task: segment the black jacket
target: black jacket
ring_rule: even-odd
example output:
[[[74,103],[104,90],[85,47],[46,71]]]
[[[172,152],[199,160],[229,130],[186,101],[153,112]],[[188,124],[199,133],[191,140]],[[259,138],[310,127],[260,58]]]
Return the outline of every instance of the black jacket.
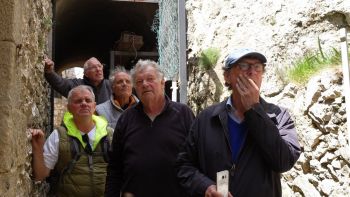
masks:
[[[208,186],[212,185],[216,185],[216,172],[224,170],[230,170],[229,190],[234,197],[253,197],[257,196],[266,197],[277,197],[281,196],[281,192],[280,173],[284,172],[292,168],[301,153],[293,121],[287,111],[275,105],[267,103],[261,99],[260,104],[258,104],[244,114],[244,123],[247,129],[247,136],[244,144],[239,154],[237,163],[234,165],[231,152],[228,135],[226,101],[208,108],[198,115],[192,127],[183,150],[178,156],[177,165],[177,175],[183,187],[189,192],[191,196],[203,196]]]
[[[112,144],[112,151],[110,155],[110,161],[107,170],[107,174],[105,196],[111,197],[118,196],[120,192],[125,193],[130,193],[137,197],[185,197],[185,193],[178,181],[176,175],[175,166],[177,155],[189,132],[194,116],[190,108],[183,104],[170,101],[167,99],[166,104],[162,112],[152,122],[143,111],[143,106],[141,102],[123,112],[118,121],[114,134]]]
[[[104,79],[97,87],[91,84],[89,80],[84,75],[84,79],[70,79],[62,78],[61,76],[54,72],[50,73],[45,73],[45,77],[48,82],[52,87],[55,90],[61,94],[62,96],[67,97],[70,90],[77,86],[82,85],[87,85],[91,87],[92,88],[95,95],[95,100],[97,104],[103,103],[104,102],[108,100],[112,94],[112,91],[110,82],[108,79]]]

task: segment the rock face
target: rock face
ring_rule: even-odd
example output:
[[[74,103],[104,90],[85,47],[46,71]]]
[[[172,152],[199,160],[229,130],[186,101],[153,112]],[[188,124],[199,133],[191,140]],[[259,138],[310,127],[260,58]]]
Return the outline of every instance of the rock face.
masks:
[[[266,99],[288,108],[294,118],[297,129],[299,140],[303,148],[303,152],[293,169],[283,175],[282,179],[285,183],[284,194],[292,196],[348,196],[350,192],[349,154],[346,152],[349,150],[348,141],[348,135],[346,127],[345,99],[342,93],[342,72],[338,69],[331,69],[324,71],[319,75],[312,78],[306,87],[298,87],[294,86],[294,92],[287,89],[293,85],[286,86],[282,94],[275,97]]]
[[[263,87],[262,88],[263,93],[268,96],[273,96],[279,93],[283,89],[284,85],[283,80],[286,68],[291,65],[293,61],[311,51],[318,50],[318,38],[322,47],[325,52],[333,48],[340,49],[339,40],[340,40],[339,29],[343,27],[349,27],[350,21],[350,1],[339,0],[329,1],[318,0],[312,1],[270,0],[249,0],[243,1],[209,0],[201,1],[195,0],[187,0],[186,4],[188,24],[188,57],[190,63],[197,61],[198,54],[203,50],[210,47],[215,47],[221,49],[221,57],[214,70],[222,81],[221,67],[224,59],[231,49],[237,47],[247,47],[255,49],[265,54],[268,60],[268,64]],[[189,96],[198,89],[191,87]],[[192,83],[199,83],[194,79],[188,84],[193,87]],[[203,73],[198,73],[196,77],[200,77]]]
[[[312,78],[304,88],[284,81],[285,71],[298,57],[302,57],[309,52],[318,50],[318,38],[323,51],[327,51],[333,48],[340,49],[339,28],[350,26],[350,1],[337,0],[331,1],[285,1],[277,0],[257,1],[251,0],[241,1],[209,0],[205,1],[189,0],[186,4],[188,23],[188,35],[189,97],[189,103],[195,113],[212,104],[220,101],[229,95],[229,91],[223,86],[223,80],[221,68],[225,57],[233,47],[247,47],[255,49],[265,54],[268,60],[262,88],[262,96],[268,101],[281,105],[289,110],[295,121],[299,139],[303,152],[293,169],[282,175],[283,196],[350,196],[349,150],[348,141],[349,137],[346,126],[345,100],[342,89],[342,73],[339,67],[334,69],[327,70]],[[221,48],[221,56],[216,66],[210,70],[201,70],[198,65],[198,57],[201,51],[210,47]]]
[[[43,66],[41,62],[47,44],[48,36],[48,32],[51,25],[51,1],[45,0],[30,1],[8,0],[2,0],[0,3],[0,47],[0,116],[1,121],[0,126],[1,133],[0,144],[0,196],[32,196],[39,195],[39,191],[33,183],[30,177],[31,171],[31,155],[30,134],[26,132],[27,128],[32,127],[47,129],[50,116],[48,90],[48,86],[43,77]]]

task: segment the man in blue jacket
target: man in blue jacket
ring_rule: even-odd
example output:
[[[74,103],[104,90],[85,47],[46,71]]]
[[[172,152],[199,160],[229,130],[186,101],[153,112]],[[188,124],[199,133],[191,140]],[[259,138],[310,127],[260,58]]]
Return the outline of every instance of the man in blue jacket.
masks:
[[[280,174],[291,169],[299,157],[301,151],[298,141],[293,121],[286,110],[276,105],[268,103],[260,97],[260,89],[266,61],[265,56],[250,49],[236,49],[225,59],[224,74],[225,84],[232,92],[230,97],[222,102],[206,109],[198,115],[193,124],[183,150],[179,153],[177,161],[177,174],[181,184],[191,196],[204,196],[209,197],[223,196],[217,191],[216,182],[216,173],[225,170],[229,170],[229,195],[236,197],[251,197],[255,196],[272,197],[282,197]]]

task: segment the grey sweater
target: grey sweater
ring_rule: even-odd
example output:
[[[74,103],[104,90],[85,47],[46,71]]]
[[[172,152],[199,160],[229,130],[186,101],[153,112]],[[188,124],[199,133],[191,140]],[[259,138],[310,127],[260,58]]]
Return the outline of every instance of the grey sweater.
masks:
[[[103,116],[107,119],[108,123],[108,126],[114,129],[117,123],[120,116],[124,110],[119,106],[115,104],[113,100],[113,96],[111,96],[109,100],[96,106],[96,110],[97,114]],[[136,101],[137,103],[138,101],[138,100],[136,96],[132,95]]]

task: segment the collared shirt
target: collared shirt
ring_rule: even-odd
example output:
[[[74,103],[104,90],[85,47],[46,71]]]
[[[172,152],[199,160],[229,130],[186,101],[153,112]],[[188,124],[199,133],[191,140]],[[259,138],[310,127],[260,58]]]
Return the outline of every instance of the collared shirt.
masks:
[[[232,103],[232,97],[229,97],[229,99],[227,99],[226,105],[226,109],[229,116],[231,118],[236,122],[240,124],[241,122],[242,124],[243,120],[239,120],[241,119],[236,115],[235,111],[236,113],[236,110]]]
[[[54,168],[56,164],[58,159],[59,145],[59,136],[58,131],[56,128],[50,135],[46,141],[44,145],[44,154],[43,152],[44,158],[44,162],[46,167],[50,169],[52,169]],[[96,126],[93,126],[95,127],[86,134],[88,134],[90,146],[93,147],[93,145],[95,138],[96,130]],[[84,133],[80,131],[80,132],[83,136],[85,133]]]
[[[236,110],[232,104],[231,96],[229,99],[227,99],[226,107],[228,115],[229,116],[227,124],[228,124],[229,137],[229,141],[231,146],[232,156],[234,163],[237,163],[239,152],[240,154],[241,148],[245,142],[246,135],[247,135],[244,124],[243,125],[243,120],[240,120],[238,116],[235,114]]]

